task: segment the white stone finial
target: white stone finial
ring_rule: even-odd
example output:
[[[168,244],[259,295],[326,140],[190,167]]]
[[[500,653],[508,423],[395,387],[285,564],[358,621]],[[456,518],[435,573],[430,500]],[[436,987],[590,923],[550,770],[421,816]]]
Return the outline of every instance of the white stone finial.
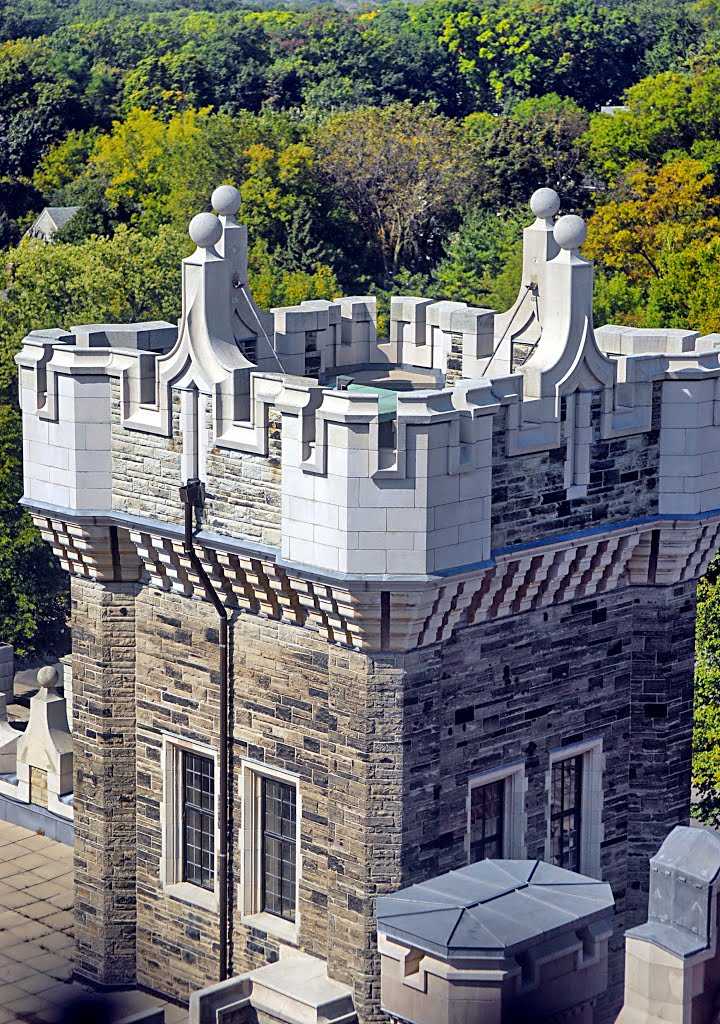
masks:
[[[189,227],[189,234],[193,242],[200,248],[207,249],[214,248],[222,237],[223,232],[222,225],[217,217],[211,213],[200,213],[191,220]]]
[[[53,689],[58,685],[59,677],[57,670],[54,666],[44,666],[37,672],[37,682],[40,688],[49,689]]]
[[[565,215],[556,222],[553,233],[556,243],[563,249],[569,251],[579,249],[587,238],[587,226],[582,217],[575,215]]]
[[[211,197],[211,203],[213,208],[220,216],[229,217],[234,217],[240,209],[241,203],[241,195],[236,187],[229,185],[223,185],[215,189]]]
[[[536,189],[530,200],[530,207],[532,212],[538,219],[545,220],[551,219],[558,213],[561,204],[559,194],[554,190],[547,187]]]

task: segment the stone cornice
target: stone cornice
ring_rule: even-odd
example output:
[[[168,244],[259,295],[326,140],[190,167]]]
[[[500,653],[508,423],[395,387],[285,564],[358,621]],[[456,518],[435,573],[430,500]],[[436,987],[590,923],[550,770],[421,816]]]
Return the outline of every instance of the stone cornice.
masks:
[[[410,650],[444,641],[457,629],[581,599],[589,599],[625,586],[670,586],[700,577],[720,544],[720,511],[707,516],[653,517],[607,529],[588,530],[539,545],[498,551],[492,560],[445,576],[361,578],[322,573],[280,560],[272,550],[199,531],[195,543],[204,566],[228,608],[274,618],[317,631],[330,642],[366,650]],[[29,512],[67,571],[96,580],[141,580],[158,589],[203,600],[204,589],[184,551],[180,527],[116,513],[80,515],[34,504]]]

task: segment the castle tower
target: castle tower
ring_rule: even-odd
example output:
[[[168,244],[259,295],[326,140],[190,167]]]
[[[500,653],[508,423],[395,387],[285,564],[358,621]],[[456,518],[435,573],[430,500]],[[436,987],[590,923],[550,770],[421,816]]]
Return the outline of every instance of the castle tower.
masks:
[[[592,328],[592,265],[579,255],[586,229],[578,217],[554,219],[559,200],[545,191],[532,199],[537,221],[526,233],[525,277],[518,302],[507,314],[410,296],[392,299],[390,339],[377,339],[374,297],[357,296],[275,310],[274,323],[253,304],[244,279],[246,235],[235,218],[240,197],[228,188],[190,226],[198,250],[183,262],[183,313],[179,324],[88,325],[29,335],[19,356],[25,444],[25,504],[72,577],[77,971],[101,984],[136,981],[174,997],[301,950],[325,961],[328,977],[351,987],[360,1022],[381,1019],[374,913],[375,898],[486,857],[537,857],[610,883],[617,901],[612,976],[620,983],[622,930],[646,917],[647,860],[674,824],[688,822],[696,582],[718,545],[720,529],[720,361],[693,332]]]

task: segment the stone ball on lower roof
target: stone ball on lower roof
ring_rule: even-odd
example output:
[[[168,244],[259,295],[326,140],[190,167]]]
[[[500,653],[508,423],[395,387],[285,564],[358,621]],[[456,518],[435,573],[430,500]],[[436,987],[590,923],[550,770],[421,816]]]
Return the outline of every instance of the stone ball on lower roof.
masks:
[[[37,682],[40,687],[47,689],[54,688],[59,683],[59,675],[56,668],[53,666],[45,666],[40,668],[37,674]]]

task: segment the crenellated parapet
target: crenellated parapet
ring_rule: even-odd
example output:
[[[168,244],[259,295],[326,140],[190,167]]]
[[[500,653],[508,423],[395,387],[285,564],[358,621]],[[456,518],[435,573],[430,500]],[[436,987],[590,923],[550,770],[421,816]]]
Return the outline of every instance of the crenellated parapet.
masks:
[[[525,230],[522,280],[517,301],[503,314],[457,302],[402,296],[391,301],[389,338],[378,338],[375,297],[352,296],[263,312],[252,299],[247,281],[247,231],[236,219],[240,196],[227,186],[212,196],[220,216],[199,214],[189,228],[197,249],[182,265],[183,308],[179,323],[78,326],[29,334],[18,357],[24,426],[25,502],[67,570],[97,580],[146,580],[159,587],[197,593],[178,545],[182,511],[178,488],[191,478],[204,485],[204,510],[198,526],[207,572],[217,575],[228,604],[315,627],[342,643],[362,647],[430,643],[459,625],[621,585],[675,582],[702,572],[716,544],[720,510],[720,341],[689,331],[593,327],[593,267],[579,252],[587,231],[579,217],[555,218],[560,200],[542,189],[531,200],[536,222]]]
[[[383,421],[379,395],[362,392],[323,390],[319,406],[308,416],[302,400],[307,393],[301,388],[281,394],[279,404],[283,417],[282,553],[285,558],[334,571],[357,574],[423,575],[490,558],[490,522],[492,406],[486,403],[484,389],[476,396],[473,389],[397,392],[393,420]],[[385,422],[393,429],[384,432]]]

